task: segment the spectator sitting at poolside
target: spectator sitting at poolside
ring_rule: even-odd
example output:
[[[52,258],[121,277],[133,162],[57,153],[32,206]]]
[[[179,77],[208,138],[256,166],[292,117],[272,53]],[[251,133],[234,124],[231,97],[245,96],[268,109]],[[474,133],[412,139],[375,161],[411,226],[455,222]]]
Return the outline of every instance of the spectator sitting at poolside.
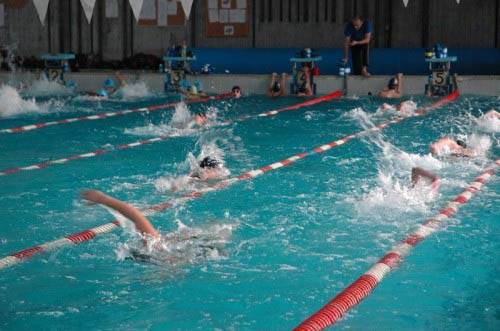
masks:
[[[379,96],[383,98],[401,98],[403,94],[402,84],[403,82],[403,75],[402,73],[398,73],[395,77],[391,78],[386,88],[379,92]]]
[[[471,157],[475,156],[475,152],[472,149],[468,148],[465,142],[461,140],[455,140],[449,137],[443,137],[438,140],[430,145],[430,151],[433,156],[444,156],[448,155],[466,157]]]
[[[431,184],[431,188],[436,194],[438,190],[440,185],[440,181],[438,177],[434,174],[419,167],[414,167],[416,168],[412,168],[411,180],[412,184],[413,187],[423,180],[425,180]]]
[[[297,96],[309,96],[313,95],[313,93],[311,85],[311,71],[309,65],[304,65],[297,73],[296,78]]]
[[[267,93],[269,97],[277,97],[286,95],[287,76],[286,73],[282,73],[281,77],[282,78],[278,79],[278,75],[277,73],[273,73],[270,85],[268,89],[268,93]]]
[[[241,95],[241,90],[239,86],[233,86],[232,91],[231,89],[231,93],[233,97],[233,98],[237,99],[241,98],[242,94]]]

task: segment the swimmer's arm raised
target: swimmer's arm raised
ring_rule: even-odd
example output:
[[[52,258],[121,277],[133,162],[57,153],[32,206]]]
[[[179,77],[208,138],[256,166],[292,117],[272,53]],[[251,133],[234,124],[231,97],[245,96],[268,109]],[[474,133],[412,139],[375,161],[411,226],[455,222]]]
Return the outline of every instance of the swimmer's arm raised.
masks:
[[[136,208],[131,205],[107,195],[102,192],[95,190],[88,190],[81,193],[83,198],[91,202],[101,204],[106,206],[115,210],[121,214],[134,223],[137,230],[142,234],[146,234],[156,238],[160,235],[158,233],[147,218],[143,214],[143,213]]]
[[[421,178],[425,178],[429,179],[431,183],[439,182],[439,177],[432,173],[426,170],[419,167],[416,167],[412,169],[411,179],[413,186],[421,180]]]

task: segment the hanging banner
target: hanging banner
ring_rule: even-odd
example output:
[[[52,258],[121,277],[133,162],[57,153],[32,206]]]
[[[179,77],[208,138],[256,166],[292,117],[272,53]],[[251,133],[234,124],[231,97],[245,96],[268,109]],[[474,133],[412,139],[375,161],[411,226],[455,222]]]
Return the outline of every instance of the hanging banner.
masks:
[[[47,13],[49,2],[49,0],[33,0],[33,2],[40,20],[42,25],[45,25],[45,20]]]
[[[403,0],[404,7],[407,7],[409,0]]]
[[[137,22],[139,20],[143,4],[143,0],[129,0],[129,3],[132,9],[134,16]]]
[[[187,20],[188,18],[189,20],[191,9],[193,4],[193,0],[180,0]]]
[[[91,19],[92,19],[94,7],[95,7],[96,0],[80,0],[81,5],[83,9],[88,23],[90,24]]]

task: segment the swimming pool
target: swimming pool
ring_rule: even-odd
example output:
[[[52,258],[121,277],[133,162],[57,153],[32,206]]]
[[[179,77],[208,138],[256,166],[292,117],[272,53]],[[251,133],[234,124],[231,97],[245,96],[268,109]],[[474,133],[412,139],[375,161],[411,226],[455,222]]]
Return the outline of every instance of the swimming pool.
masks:
[[[462,96],[458,101],[420,117],[410,118],[321,154],[311,155],[290,165],[207,194],[150,216],[153,223],[164,233],[190,231],[221,247],[211,255],[198,257],[195,244],[186,248],[173,265],[144,263],[123,259],[134,240],[129,232],[119,229],[78,246],[63,248],[0,271],[0,325],[3,330],[36,329],[115,329],[190,330],[195,329],[248,330],[287,330],[296,326],[361,274],[416,225],[432,215],[500,154],[498,133],[476,123],[472,117],[500,105],[498,98]],[[67,124],[18,134],[1,135],[1,169],[29,165],[166,134],[175,135],[172,139],[35,170],[1,177],[0,209],[4,223],[0,231],[0,256],[108,222],[114,218],[103,208],[87,207],[77,196],[83,188],[97,188],[143,208],[183,195],[193,189],[203,189],[203,184],[184,184],[182,175],[190,172],[190,160],[203,152],[218,153],[233,176],[279,161],[385,121],[391,116],[376,111],[382,100],[373,97],[346,98],[268,117],[258,117],[225,125],[218,125],[246,114],[255,115],[299,102],[295,97],[274,100],[256,96],[235,100],[222,100],[190,105],[169,110]],[[499,181],[495,178],[454,217],[447,228],[426,240],[365,300],[336,325],[340,329],[408,330],[413,329],[498,329],[500,283],[496,277],[499,270],[498,207]],[[96,103],[69,97],[37,100],[37,104],[47,104],[46,110],[0,120],[1,128],[158,104],[170,100],[160,95],[138,100]],[[445,134],[458,135],[480,150],[490,146],[485,155],[474,160],[442,161],[428,156],[428,144]],[[409,177],[412,166],[422,166],[439,174],[443,183],[439,196],[431,199],[425,189],[410,189]],[[189,111],[214,113],[210,128],[196,129],[183,127]],[[419,106],[430,103],[423,97],[413,97]],[[180,186],[180,190],[170,191],[173,184]]]

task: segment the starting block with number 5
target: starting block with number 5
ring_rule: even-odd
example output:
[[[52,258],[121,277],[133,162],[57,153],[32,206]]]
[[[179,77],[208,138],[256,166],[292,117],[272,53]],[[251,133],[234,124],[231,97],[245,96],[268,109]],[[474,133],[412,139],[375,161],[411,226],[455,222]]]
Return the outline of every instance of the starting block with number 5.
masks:
[[[449,94],[455,91],[457,87],[454,81],[454,77],[450,74],[451,62],[457,61],[457,57],[453,56],[449,57],[434,58],[428,58],[424,61],[428,62],[431,73],[428,78],[428,82],[425,86],[425,91],[426,95],[431,96],[444,96]]]

